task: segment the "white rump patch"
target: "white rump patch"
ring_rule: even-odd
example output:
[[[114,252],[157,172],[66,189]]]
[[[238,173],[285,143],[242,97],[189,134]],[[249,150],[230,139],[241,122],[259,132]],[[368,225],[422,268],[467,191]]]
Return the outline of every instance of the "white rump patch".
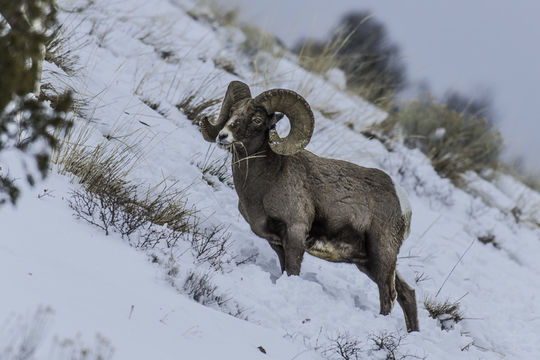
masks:
[[[393,181],[395,189],[400,205],[402,215],[406,222],[406,227],[404,235],[404,240],[408,237],[410,230],[410,222],[412,214],[412,209],[408,197],[407,192],[399,185],[394,182]]]
[[[399,185],[394,182],[394,184],[395,190],[399,200],[400,204],[401,211],[404,216],[408,214],[408,213],[412,213],[412,209],[409,202],[407,192]]]

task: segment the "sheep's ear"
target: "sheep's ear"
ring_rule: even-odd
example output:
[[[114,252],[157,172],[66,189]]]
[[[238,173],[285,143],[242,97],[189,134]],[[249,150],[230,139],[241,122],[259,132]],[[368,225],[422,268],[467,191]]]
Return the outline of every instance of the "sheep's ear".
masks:
[[[270,129],[274,128],[278,121],[282,119],[285,116],[283,115],[285,114],[276,112],[276,113],[273,114],[270,119],[269,126]]]

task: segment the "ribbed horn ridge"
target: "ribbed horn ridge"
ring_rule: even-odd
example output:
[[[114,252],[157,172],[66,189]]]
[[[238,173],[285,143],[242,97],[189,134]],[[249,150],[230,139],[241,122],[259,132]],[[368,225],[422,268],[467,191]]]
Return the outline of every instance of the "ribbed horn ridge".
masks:
[[[314,125],[314,117],[310,107],[306,100],[294,91],[285,89],[273,89],[264,92],[257,96],[254,101],[265,108],[266,112],[270,115],[276,112],[284,113],[289,119],[291,127],[289,134],[284,138],[280,137],[275,129],[270,130],[270,135],[269,144],[273,152],[283,155],[292,155],[305,148],[309,142],[313,133]]]
[[[211,123],[208,118],[204,118],[201,122],[201,132],[205,140],[214,143],[219,132],[223,127],[228,119],[230,110],[233,104],[239,101],[247,98],[251,98],[250,88],[245,83],[238,81],[232,81],[229,85],[222,104],[219,116],[215,124]]]

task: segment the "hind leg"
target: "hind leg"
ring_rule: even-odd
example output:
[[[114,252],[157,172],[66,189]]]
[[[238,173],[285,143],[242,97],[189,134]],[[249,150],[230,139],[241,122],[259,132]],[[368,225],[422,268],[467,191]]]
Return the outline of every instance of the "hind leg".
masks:
[[[369,278],[377,284],[379,292],[380,308],[380,314],[385,315],[390,314],[397,296],[395,277],[395,266],[386,268],[379,266],[377,267],[378,271],[375,271],[372,266],[371,267],[368,261],[363,263],[356,263],[356,264],[360,271],[364,272]]]
[[[397,293],[397,300],[401,307],[404,313],[407,330],[409,332],[415,331],[419,331],[419,326],[417,312],[417,307],[415,294],[415,290],[408,285],[400,276],[396,272],[395,281]]]
[[[390,234],[376,234],[372,232],[367,235],[367,256],[369,260],[367,268],[371,278],[377,285],[379,290],[380,310],[380,314],[384,315],[388,315],[392,309],[397,296],[396,285],[395,286],[397,254],[399,247],[394,246],[394,241]]]
[[[379,290],[380,310],[380,314],[387,315],[391,312],[397,297],[397,294],[395,282],[395,265],[390,268],[385,268],[379,275],[376,282]]]

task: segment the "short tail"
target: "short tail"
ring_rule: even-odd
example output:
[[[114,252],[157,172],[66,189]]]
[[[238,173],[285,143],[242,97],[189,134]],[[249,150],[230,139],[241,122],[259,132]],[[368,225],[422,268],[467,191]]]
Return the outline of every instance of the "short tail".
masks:
[[[402,214],[402,217],[404,225],[403,240],[404,240],[409,236],[410,232],[410,226],[412,214],[412,211],[408,211],[408,212]]]
[[[410,232],[410,226],[411,222],[412,212],[411,206],[406,191],[399,185],[394,182],[395,191],[400,203],[401,212],[404,229],[403,230],[403,241],[407,238]]]

